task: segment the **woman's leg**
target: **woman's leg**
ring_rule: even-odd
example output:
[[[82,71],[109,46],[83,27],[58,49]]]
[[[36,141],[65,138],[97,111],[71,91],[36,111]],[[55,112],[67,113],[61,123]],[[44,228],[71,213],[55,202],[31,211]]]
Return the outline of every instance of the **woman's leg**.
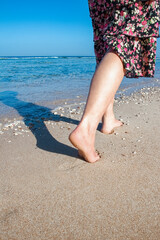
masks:
[[[113,98],[124,76],[124,70],[122,62],[120,58],[114,52],[108,52],[104,57],[95,72],[92,80],[88,97],[85,109],[81,120],[79,124],[74,131],[70,134],[69,139],[73,145],[77,148],[86,161],[93,162],[98,161],[99,157],[95,150],[94,146],[95,140],[95,135],[98,124],[104,114],[106,109]]]
[[[121,121],[116,119],[114,113],[113,109],[114,101],[114,97],[109,104],[102,118],[102,125],[101,132],[106,134],[110,134],[114,132],[114,128],[115,128],[119,127],[123,125],[123,121],[122,123]]]

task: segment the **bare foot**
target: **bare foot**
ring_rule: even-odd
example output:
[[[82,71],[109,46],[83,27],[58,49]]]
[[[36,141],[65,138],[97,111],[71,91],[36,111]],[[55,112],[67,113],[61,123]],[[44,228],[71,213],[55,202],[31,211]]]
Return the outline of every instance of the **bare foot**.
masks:
[[[88,134],[86,129],[83,127],[79,125],[69,136],[69,139],[72,144],[77,148],[80,156],[84,158],[87,162],[92,163],[96,162],[100,157],[99,156],[96,152],[94,148],[94,139]]]
[[[119,120],[115,119],[114,117],[112,118],[108,118],[104,116],[103,115],[102,124],[101,132],[105,134],[111,134],[113,133],[115,128],[122,126],[124,123]]]

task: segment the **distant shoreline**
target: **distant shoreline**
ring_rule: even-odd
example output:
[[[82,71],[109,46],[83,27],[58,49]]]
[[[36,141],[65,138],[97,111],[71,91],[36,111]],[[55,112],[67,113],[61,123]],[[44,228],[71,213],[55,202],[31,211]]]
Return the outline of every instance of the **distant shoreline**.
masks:
[[[0,56],[0,60],[6,60],[11,59],[9,60],[14,59],[27,59],[31,58],[32,59],[37,59],[35,58],[40,59],[40,58],[45,59],[43,58],[51,59],[64,59],[77,58],[81,58],[79,59],[84,58],[92,58],[96,60],[96,57],[94,56],[51,56],[53,55],[49,56],[45,56],[46,55],[42,56]],[[156,60],[160,60],[160,56],[158,56],[157,55]]]

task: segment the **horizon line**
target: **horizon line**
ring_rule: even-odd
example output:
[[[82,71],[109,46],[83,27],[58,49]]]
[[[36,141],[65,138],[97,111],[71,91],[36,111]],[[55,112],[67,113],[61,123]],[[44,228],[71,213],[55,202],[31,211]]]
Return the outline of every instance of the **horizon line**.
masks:
[[[57,58],[62,57],[95,57],[96,59],[95,55],[7,55],[3,56],[5,55],[1,56],[0,54],[0,58],[11,57],[11,58],[14,57],[53,57]],[[156,56],[156,60],[158,58],[160,58],[160,54],[159,56]]]
[[[96,57],[93,55],[2,55],[4,56],[0,55],[0,57]]]

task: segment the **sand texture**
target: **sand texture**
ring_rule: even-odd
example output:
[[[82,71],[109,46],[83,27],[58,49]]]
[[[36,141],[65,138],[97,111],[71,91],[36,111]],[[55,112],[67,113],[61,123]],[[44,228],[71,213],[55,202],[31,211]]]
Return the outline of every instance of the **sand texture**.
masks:
[[[35,115],[30,117],[30,123],[26,116],[21,116],[14,119],[1,119],[0,128],[0,240],[160,240],[160,119],[160,88],[144,89],[128,97],[123,96],[115,102],[115,115],[125,123],[122,127],[116,129],[112,135],[104,135],[98,129],[96,135],[96,148],[101,154],[101,160],[91,165],[78,157],[77,151],[68,140],[69,133],[73,130],[80,119],[85,103],[59,108],[47,118],[38,119]]]

